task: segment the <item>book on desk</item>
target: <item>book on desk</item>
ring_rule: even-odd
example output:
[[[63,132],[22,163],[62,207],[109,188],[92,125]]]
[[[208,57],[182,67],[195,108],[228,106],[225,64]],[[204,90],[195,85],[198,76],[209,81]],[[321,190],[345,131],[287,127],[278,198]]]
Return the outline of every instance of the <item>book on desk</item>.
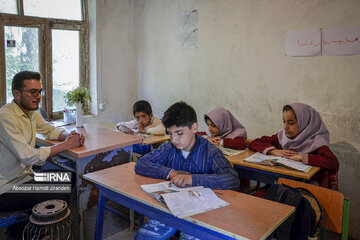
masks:
[[[205,188],[202,186],[183,188],[178,187],[174,185],[169,186],[169,181],[153,184],[141,185],[141,187],[144,191],[157,200],[169,209],[173,215],[181,218],[212,210],[218,208],[228,205],[229,203],[226,202],[217,197],[215,193],[209,188]]]
[[[234,156],[245,151],[246,150],[239,150],[235,149],[227,148],[221,146],[217,146],[223,153],[224,155],[229,156]]]
[[[302,162],[297,161],[281,157],[270,155],[265,155],[258,152],[256,152],[256,153],[247,158],[244,159],[244,161],[252,163],[265,165],[272,166],[281,166],[295,170],[301,171],[304,172],[308,172],[311,168],[311,166],[303,164]]]
[[[240,150],[228,148],[218,145],[216,145],[222,152],[224,155],[229,156],[234,156],[245,151],[246,150]],[[206,135],[202,135],[203,138],[207,139],[210,137]]]

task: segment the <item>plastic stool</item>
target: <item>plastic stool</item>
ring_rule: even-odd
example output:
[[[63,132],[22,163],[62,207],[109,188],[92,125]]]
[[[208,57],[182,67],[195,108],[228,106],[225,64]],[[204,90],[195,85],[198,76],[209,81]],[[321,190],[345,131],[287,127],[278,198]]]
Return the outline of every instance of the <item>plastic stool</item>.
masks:
[[[166,225],[158,221],[151,219],[149,219],[139,230],[136,235],[134,239],[135,240],[165,240],[169,238],[175,234],[177,230],[174,228]]]
[[[144,145],[138,144],[134,144],[133,147],[133,152],[143,155],[147,153],[151,152],[151,147],[153,146],[149,145]]]

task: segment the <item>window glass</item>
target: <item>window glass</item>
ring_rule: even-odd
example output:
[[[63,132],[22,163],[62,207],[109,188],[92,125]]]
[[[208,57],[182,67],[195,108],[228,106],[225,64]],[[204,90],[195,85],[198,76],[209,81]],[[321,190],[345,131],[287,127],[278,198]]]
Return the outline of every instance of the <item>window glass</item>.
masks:
[[[40,17],[53,18],[73,20],[82,20],[81,0],[23,0],[24,4],[24,15],[31,16],[36,16]]]
[[[68,91],[70,91],[79,86],[80,82],[80,56],[79,31],[65,30],[52,30],[52,57],[53,73],[52,71],[53,79],[53,112],[63,111],[66,106],[64,97]]]
[[[0,13],[6,13],[13,14],[17,14],[17,1],[15,0],[0,0]]]
[[[32,27],[27,27],[5,26],[4,32],[5,36],[5,53],[6,85],[6,101],[7,103],[11,102],[13,98],[11,90],[12,80],[13,76],[18,72],[26,70],[31,71],[35,71],[39,72],[39,29]]]

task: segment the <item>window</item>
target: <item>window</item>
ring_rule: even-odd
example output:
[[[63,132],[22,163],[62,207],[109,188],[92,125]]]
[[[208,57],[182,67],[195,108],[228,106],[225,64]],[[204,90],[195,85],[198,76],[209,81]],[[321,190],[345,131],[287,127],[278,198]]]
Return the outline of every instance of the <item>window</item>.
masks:
[[[53,111],[57,112],[63,110],[66,106],[64,101],[64,97],[68,91],[70,91],[79,86],[80,73],[79,62],[79,31],[59,30],[52,30],[52,63],[53,69],[52,73],[53,77],[53,102],[59,103],[53,107]]]
[[[32,16],[50,18],[66,19],[71,20],[82,20],[81,1],[79,0],[23,0],[24,4],[24,15],[28,16]]]
[[[0,0],[0,13],[6,13],[13,14],[17,14],[17,0]]]
[[[39,28],[31,27],[27,27],[5,26],[5,58],[6,80],[6,103],[11,102],[13,98],[11,90],[12,77],[17,73],[23,70],[35,71],[39,72]]]
[[[80,85],[87,87],[89,86],[88,81],[89,76],[88,69],[88,28],[86,0],[0,0],[0,44],[0,79],[0,107],[12,101],[11,84],[13,76],[18,72],[24,70],[37,71],[41,73],[43,89],[46,89],[46,95],[42,99],[42,105],[47,111],[50,117],[55,118],[61,117],[62,112],[66,106],[64,98],[67,92],[72,90]]]

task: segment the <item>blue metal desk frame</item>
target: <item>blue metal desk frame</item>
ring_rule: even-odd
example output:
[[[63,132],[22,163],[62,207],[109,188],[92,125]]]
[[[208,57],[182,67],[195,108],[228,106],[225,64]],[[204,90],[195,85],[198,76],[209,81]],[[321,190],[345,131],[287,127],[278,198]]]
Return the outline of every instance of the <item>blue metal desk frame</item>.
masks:
[[[104,216],[104,211],[106,207],[106,199],[108,199],[151,218],[162,222],[179,230],[197,237],[201,239],[214,240],[221,240],[226,239],[231,240],[236,239],[231,237],[189,221],[178,218],[171,214],[164,211],[143,203],[123,194],[118,193],[97,184],[95,184],[99,189],[99,197],[97,214],[95,234],[94,240],[102,240],[102,235]]]
[[[241,178],[245,178],[268,184],[276,183],[279,178],[284,178],[303,182],[308,183],[312,183],[311,179],[309,180],[292,176],[276,173],[259,169],[233,164],[234,168],[238,173]]]

